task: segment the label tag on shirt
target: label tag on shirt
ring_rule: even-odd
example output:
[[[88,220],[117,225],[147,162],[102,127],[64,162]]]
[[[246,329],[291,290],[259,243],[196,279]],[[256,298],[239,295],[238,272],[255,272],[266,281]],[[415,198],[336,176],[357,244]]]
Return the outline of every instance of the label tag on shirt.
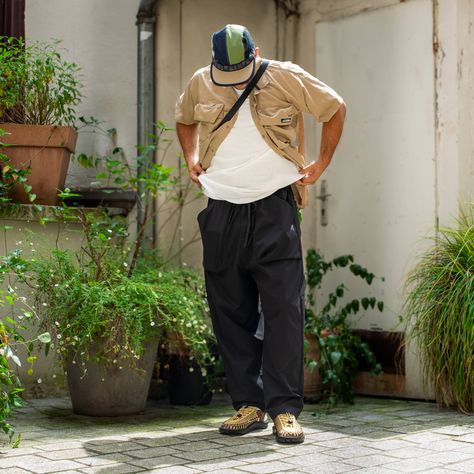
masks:
[[[281,121],[281,123],[291,123],[292,119],[290,118],[282,118]]]

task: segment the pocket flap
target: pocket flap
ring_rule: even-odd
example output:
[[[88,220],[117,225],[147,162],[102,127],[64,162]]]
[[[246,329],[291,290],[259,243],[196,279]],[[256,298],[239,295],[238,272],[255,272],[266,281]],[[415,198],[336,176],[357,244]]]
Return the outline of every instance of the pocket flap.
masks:
[[[281,125],[279,126],[291,125],[297,112],[296,107],[292,105],[291,106],[276,110],[274,113],[268,113],[265,111],[259,112],[260,121],[262,125]]]
[[[201,122],[207,122],[212,123],[216,121],[220,113],[224,106],[224,104],[196,104],[194,108],[194,120]]]

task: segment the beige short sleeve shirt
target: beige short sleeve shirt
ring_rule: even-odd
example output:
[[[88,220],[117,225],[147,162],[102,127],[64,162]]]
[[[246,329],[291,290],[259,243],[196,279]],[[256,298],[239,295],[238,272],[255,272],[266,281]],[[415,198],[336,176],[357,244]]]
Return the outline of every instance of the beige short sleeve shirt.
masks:
[[[268,67],[249,97],[252,117],[259,132],[271,148],[275,150],[282,158],[290,160],[300,168],[306,165],[305,158],[298,150],[298,132],[300,112],[309,113],[319,122],[329,121],[344,101],[335,91],[297,65],[290,62],[270,61]],[[215,128],[237,100],[237,95],[233,88],[217,86],[211,80],[208,66],[197,71],[191,78],[176,104],[175,116],[176,122],[186,124],[199,124],[199,156],[203,170],[208,168],[216,151],[234,125],[238,113],[229,121],[217,130]],[[307,187],[297,184],[291,185],[299,208],[305,207],[307,203]]]

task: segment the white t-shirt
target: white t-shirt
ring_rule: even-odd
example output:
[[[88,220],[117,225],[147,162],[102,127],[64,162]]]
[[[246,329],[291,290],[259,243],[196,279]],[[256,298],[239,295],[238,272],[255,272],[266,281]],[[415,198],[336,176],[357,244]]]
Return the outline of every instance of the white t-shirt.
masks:
[[[252,117],[248,97],[238,111],[238,116],[234,125],[225,139],[220,146],[205,173],[198,177],[205,195],[217,200],[224,200],[238,204],[243,204],[255,201],[271,195],[275,191],[299,180],[304,176],[299,173],[295,164],[279,155],[269,147],[255,125]],[[243,91],[235,89],[240,96]]]

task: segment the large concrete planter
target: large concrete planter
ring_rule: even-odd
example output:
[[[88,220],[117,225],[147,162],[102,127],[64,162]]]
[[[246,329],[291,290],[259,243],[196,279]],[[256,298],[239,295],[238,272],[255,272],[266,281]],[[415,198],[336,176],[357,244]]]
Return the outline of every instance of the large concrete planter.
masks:
[[[32,187],[32,193],[36,194],[35,203],[46,205],[58,205],[57,192],[63,190],[69,163],[70,155],[75,149],[77,138],[77,133],[75,129],[69,126],[39,125],[27,125],[7,123],[0,123],[0,128],[10,134],[2,136],[1,141],[11,146],[0,148],[1,153],[5,153],[15,168],[25,168],[31,165],[31,172],[27,177],[28,182]],[[22,185],[15,185],[10,193],[10,198],[16,202],[25,203],[30,203]]]
[[[309,399],[318,398],[322,395],[322,382],[321,377],[319,373],[319,367],[317,367],[311,372],[308,367],[305,366],[304,371],[304,397]],[[304,335],[309,343],[309,348],[306,357],[315,360],[319,363],[320,356],[319,352],[319,348],[317,344],[316,337],[314,334],[309,333]]]
[[[126,363],[118,360],[116,364],[108,366],[91,362],[86,362],[85,367],[87,371],[85,376],[79,356],[76,357],[74,364],[71,356],[67,363],[67,379],[74,413],[83,415],[96,416],[120,416],[137,414],[145,409],[152,373],[158,347],[158,340],[146,344],[145,349],[141,357],[137,362],[137,369],[126,368]],[[95,347],[91,346],[89,353],[93,355]],[[118,369],[122,362],[124,369]]]

